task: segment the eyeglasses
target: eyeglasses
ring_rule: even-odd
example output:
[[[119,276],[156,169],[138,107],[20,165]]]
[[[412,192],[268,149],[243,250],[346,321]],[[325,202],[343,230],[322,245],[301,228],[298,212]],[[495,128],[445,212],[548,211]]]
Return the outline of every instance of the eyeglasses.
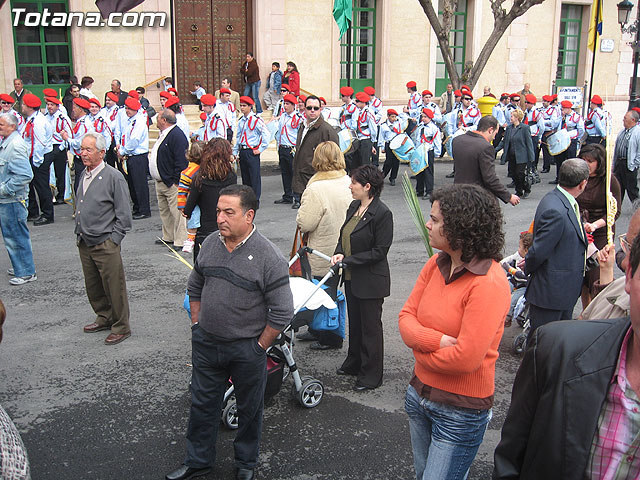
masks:
[[[11,105],[11,103],[10,102],[2,101],[1,100],[0,104],[5,105]]]
[[[625,254],[629,254],[628,253],[631,247],[631,243],[627,240],[627,234],[621,234],[623,235],[619,235],[618,239],[619,239],[621,246],[622,249]]]
[[[282,88],[281,93],[284,93],[289,92],[287,90],[283,89]]]
[[[306,110],[311,111],[313,110],[316,111],[320,110],[321,107],[315,106],[308,106],[307,105]]]
[[[470,101],[473,99],[469,97],[463,97],[462,99],[465,100]]]

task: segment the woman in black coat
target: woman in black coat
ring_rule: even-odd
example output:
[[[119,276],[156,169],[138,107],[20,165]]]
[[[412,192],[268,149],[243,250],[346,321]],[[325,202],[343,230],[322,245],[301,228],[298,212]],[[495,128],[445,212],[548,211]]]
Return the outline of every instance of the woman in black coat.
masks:
[[[509,169],[513,174],[513,178],[517,196],[524,198],[528,197],[530,190],[530,186],[525,181],[526,168],[528,164],[533,166],[534,154],[533,145],[529,126],[523,123],[524,113],[521,109],[516,109],[511,114],[511,124],[507,127],[503,138],[497,149],[504,148],[503,154],[509,163]]]
[[[226,139],[216,138],[205,144],[200,163],[200,168],[196,174],[188,196],[183,214],[189,219],[196,205],[200,207],[201,213],[200,226],[197,230],[193,254],[195,263],[200,247],[207,236],[218,230],[217,219],[217,206],[220,190],[225,187],[237,183],[237,178],[231,163],[232,152],[231,145]]]
[[[340,375],[353,375],[358,377],[353,388],[357,391],[376,388],[382,384],[383,368],[383,332],[381,319],[384,297],[390,296],[390,272],[387,260],[387,254],[393,239],[393,214],[379,198],[384,180],[380,171],[372,165],[366,165],[352,171],[350,188],[354,199],[347,211],[345,222],[340,231],[340,235],[331,264],[342,262],[346,264],[344,280],[349,320],[349,346],[347,358],[336,372]]]

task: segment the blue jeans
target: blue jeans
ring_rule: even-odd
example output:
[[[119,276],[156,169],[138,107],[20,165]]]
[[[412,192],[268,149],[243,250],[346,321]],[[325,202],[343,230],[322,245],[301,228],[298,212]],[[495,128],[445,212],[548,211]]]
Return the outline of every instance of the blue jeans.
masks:
[[[409,386],[406,394],[405,409],[409,417],[409,421],[415,471],[417,480],[463,480],[467,478],[469,469],[481,443],[492,414],[491,410],[476,410],[457,407],[431,401],[419,396],[413,386]]]
[[[514,309],[519,300],[524,294],[526,290],[526,286],[522,287],[512,290],[511,297],[511,302],[508,314],[508,317],[513,317]]]
[[[5,245],[13,267],[16,277],[23,277],[35,274],[35,267],[34,265],[30,235],[27,224],[27,208],[25,204],[21,202],[13,202],[9,203],[0,203],[0,229],[2,233]]]
[[[250,96],[255,102],[256,113],[262,113],[262,108],[261,103],[259,97],[259,90],[261,85],[261,81],[245,84],[243,95],[246,96]]]

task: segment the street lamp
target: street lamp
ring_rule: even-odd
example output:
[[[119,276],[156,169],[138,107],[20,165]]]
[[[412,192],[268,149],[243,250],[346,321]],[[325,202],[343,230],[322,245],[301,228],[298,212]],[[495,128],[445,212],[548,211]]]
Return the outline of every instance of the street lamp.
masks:
[[[628,33],[634,35],[634,40],[628,43],[633,49],[634,55],[633,70],[633,74],[631,78],[631,83],[629,109],[635,107],[638,100],[637,88],[636,88],[638,69],[638,65],[640,61],[640,36],[639,19],[637,15],[635,20],[631,23],[629,23],[629,19],[631,11],[634,5],[630,0],[624,0],[617,4],[618,14],[618,22],[620,25],[622,33]]]

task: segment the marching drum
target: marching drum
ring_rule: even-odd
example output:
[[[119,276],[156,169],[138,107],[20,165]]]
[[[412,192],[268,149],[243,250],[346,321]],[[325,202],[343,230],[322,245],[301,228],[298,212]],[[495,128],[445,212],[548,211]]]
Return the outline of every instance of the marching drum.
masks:
[[[403,133],[395,136],[389,143],[389,147],[400,161],[407,163],[409,162],[415,148],[414,143],[408,135]]]
[[[357,147],[357,140],[354,132],[348,129],[343,129],[338,132],[339,144],[341,150],[343,154],[348,154]]]
[[[566,151],[569,147],[571,143],[571,138],[569,132],[565,129],[561,129],[547,138],[547,143],[550,155],[557,155]]]
[[[415,148],[409,162],[411,170],[416,175],[426,169],[428,165],[428,151],[429,149],[427,143],[422,143]]]
[[[333,129],[339,132],[341,129],[339,119],[335,118],[330,118],[326,119],[326,121]]]

